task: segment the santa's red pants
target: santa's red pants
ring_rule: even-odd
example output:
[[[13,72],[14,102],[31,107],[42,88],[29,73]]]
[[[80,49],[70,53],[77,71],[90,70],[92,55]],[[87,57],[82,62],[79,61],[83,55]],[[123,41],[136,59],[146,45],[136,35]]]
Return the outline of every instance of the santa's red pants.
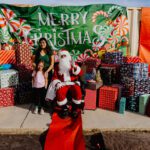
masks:
[[[76,85],[70,85],[64,86],[57,90],[56,93],[57,102],[59,106],[65,105],[67,102],[66,96],[67,96],[68,91],[72,91],[70,92],[74,103],[76,104],[80,104],[81,102],[82,94],[81,89],[79,85],[75,84]]]

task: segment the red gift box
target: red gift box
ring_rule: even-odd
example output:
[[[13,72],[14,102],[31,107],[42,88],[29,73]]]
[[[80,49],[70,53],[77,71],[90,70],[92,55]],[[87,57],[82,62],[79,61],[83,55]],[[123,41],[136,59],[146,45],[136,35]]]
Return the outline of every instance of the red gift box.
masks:
[[[0,91],[0,107],[14,106],[14,92],[15,92],[14,88],[1,88]]]
[[[95,68],[96,68],[100,65],[101,61],[99,58],[93,58],[91,57],[89,58],[85,61],[86,69],[87,74],[88,73],[92,73],[94,67]]]
[[[137,56],[125,56],[123,59],[124,62],[127,63],[141,63],[142,62],[141,58],[140,58]]]
[[[106,86],[104,86],[100,88],[99,99],[99,108],[101,108],[111,110],[115,110],[116,108],[116,102],[118,98],[118,88],[116,87]]]
[[[96,104],[97,94],[97,90],[94,90],[86,89],[86,93],[84,101],[85,101],[85,104],[84,109],[87,110],[95,110],[96,108]]]
[[[15,52],[14,50],[0,50],[0,65],[5,64],[15,64],[16,63]]]
[[[32,62],[31,58],[32,54],[30,48],[31,47],[27,44],[17,44],[15,45],[16,57],[16,63],[19,64],[23,64],[27,66],[28,64],[28,66],[32,66]]]

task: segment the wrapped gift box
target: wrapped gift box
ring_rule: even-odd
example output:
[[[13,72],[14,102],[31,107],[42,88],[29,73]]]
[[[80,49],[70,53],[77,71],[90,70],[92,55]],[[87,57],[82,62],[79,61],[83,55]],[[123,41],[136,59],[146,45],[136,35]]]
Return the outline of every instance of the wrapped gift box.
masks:
[[[116,102],[118,98],[118,88],[109,86],[103,86],[102,88],[101,86],[99,93],[100,91],[99,96],[99,108],[101,108],[111,110],[115,110],[116,108]]]
[[[87,110],[95,110],[96,108],[97,93],[97,90],[94,90],[86,89],[86,94],[84,100],[85,104],[84,109]]]
[[[27,44],[17,44],[15,45],[16,59],[16,63],[19,64],[23,64],[27,66],[32,66],[32,62],[31,58],[32,54],[30,48],[31,47]]]
[[[147,106],[150,95],[150,94],[143,94],[145,95],[141,95],[139,98],[139,113],[144,115],[146,110],[146,106]]]
[[[104,58],[104,62],[108,64],[122,64],[123,62],[123,53],[121,51],[118,51],[114,52],[109,52],[105,53]]]
[[[113,84],[110,86],[118,88],[118,101],[121,99],[122,95],[123,86],[119,84]]]
[[[96,90],[100,88],[103,84],[102,82],[87,82],[86,87],[87,89]]]
[[[121,83],[123,87],[122,94],[122,96],[126,97],[133,96],[134,95],[134,91],[135,81],[133,78],[124,77],[121,79]]]
[[[14,88],[1,88],[0,91],[0,107],[14,106]]]
[[[135,86],[134,91],[134,95],[136,96],[140,96],[141,95],[150,93],[150,78],[144,79],[143,78],[135,80],[135,84],[134,88]]]
[[[130,77],[135,79],[144,78],[146,78],[144,79],[148,78],[148,64],[140,63],[128,63],[130,64],[125,63],[127,64],[122,64],[120,69],[120,73],[121,77]]]
[[[116,69],[115,73],[116,71],[116,77],[119,81],[120,75],[120,66],[122,65],[118,64],[107,64],[103,63],[102,62],[101,67],[112,67]]]
[[[93,58],[92,57],[88,58],[85,62],[86,68],[86,73],[92,73],[94,67],[95,68],[96,68],[100,65],[101,61],[101,60],[97,58]]]
[[[127,63],[141,63],[142,62],[141,58],[140,58],[137,56],[124,56],[123,59],[124,62]]]
[[[121,83],[123,86],[123,96],[127,97],[132,96],[139,96],[141,95],[150,93],[150,78],[144,79],[145,78],[136,79],[125,77],[121,79]]]
[[[150,117],[150,98],[149,96],[148,102],[146,108],[146,115]]]
[[[139,97],[135,96],[131,96],[127,98],[127,100],[126,109],[127,109],[133,112],[138,112],[139,108]]]
[[[15,50],[0,50],[0,65],[5,64],[15,64],[16,63]]]
[[[116,69],[115,67],[100,67],[101,78],[102,78],[104,85],[110,85],[114,83],[118,83],[118,81]]]
[[[122,97],[119,102],[119,112],[120,114],[124,114],[126,106],[126,98],[124,97]]]
[[[120,72],[121,77],[130,77],[136,79],[142,78],[141,77],[141,63],[132,63],[128,64],[125,64],[121,65]]]
[[[10,70],[0,70],[0,87],[2,88],[7,87],[14,86],[18,85],[18,71],[13,69],[8,69]]]
[[[144,63],[142,63],[141,66],[142,67],[141,70],[141,77],[146,79],[147,77],[148,79],[148,64]]]

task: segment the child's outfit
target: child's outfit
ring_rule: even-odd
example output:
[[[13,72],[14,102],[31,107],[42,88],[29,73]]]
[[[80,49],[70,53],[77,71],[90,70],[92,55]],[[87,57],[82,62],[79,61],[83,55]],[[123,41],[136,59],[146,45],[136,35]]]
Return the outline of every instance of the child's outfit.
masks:
[[[45,94],[46,93],[45,88],[45,77],[43,73],[43,71],[33,71],[32,76],[33,77],[32,86],[34,90],[34,95],[35,99],[34,102],[35,106],[34,113],[37,114],[38,112],[39,110],[41,115],[44,114],[44,110],[43,107],[44,109]]]

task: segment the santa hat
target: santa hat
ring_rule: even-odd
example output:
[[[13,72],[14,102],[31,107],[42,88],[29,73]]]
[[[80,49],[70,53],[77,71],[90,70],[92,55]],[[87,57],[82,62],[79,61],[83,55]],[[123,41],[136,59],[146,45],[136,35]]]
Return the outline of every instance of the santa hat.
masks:
[[[67,50],[63,49],[62,48],[59,52],[59,59],[60,57],[60,56],[65,55],[66,55],[68,59],[69,57],[71,61],[71,56],[69,52]]]

